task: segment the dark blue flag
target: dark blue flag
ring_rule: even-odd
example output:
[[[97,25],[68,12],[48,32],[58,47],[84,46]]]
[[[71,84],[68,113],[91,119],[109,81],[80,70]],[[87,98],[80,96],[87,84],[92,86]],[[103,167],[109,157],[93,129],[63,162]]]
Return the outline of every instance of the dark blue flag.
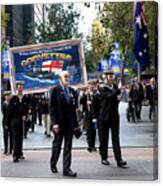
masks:
[[[149,59],[149,55],[148,38],[148,33],[146,19],[144,12],[144,2],[136,2],[135,13],[135,18],[134,16],[135,24],[135,33],[134,50],[135,56],[138,61],[140,64],[141,71],[143,71],[148,67],[150,63]]]

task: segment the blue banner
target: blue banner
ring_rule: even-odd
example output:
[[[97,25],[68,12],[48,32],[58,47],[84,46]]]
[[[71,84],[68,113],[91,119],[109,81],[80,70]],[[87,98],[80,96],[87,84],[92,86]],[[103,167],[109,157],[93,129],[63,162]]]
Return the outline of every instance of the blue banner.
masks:
[[[81,52],[82,53],[80,42],[77,42],[76,44],[69,42],[68,45],[65,41],[65,44],[61,46],[55,46],[55,43],[43,46],[44,45],[28,48],[27,49],[21,48],[12,49],[12,57],[13,61],[12,65],[14,66],[15,71],[13,75],[14,83],[17,81],[24,81],[24,89],[27,91],[34,92],[34,90],[43,90],[56,85],[59,83],[59,73],[63,70],[68,70],[70,74],[70,85],[76,85],[80,83],[84,83],[84,79],[83,74],[87,73],[83,71],[82,64],[84,64],[82,60]]]
[[[119,46],[116,42],[116,49],[115,49],[111,52],[110,57],[107,61],[107,59],[103,59],[99,61],[101,62],[98,64],[98,71],[104,72],[106,70],[112,70],[114,72],[115,76],[120,76],[121,74],[121,70],[123,66],[124,68],[124,75],[127,76],[128,74],[128,70],[124,65],[124,61],[123,57],[124,58],[123,56],[122,59],[120,57],[120,51]]]
[[[6,48],[2,50],[1,57],[1,66],[2,72],[1,70],[2,75],[2,79],[8,80],[9,78],[9,50],[10,49]]]

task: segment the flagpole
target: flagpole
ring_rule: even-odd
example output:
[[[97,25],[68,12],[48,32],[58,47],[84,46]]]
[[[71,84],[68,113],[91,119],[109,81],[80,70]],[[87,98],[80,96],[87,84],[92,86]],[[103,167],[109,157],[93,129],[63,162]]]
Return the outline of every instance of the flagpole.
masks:
[[[137,65],[138,64],[137,68],[138,67],[137,71],[138,81],[139,83],[141,80],[141,76],[140,63],[138,61]]]

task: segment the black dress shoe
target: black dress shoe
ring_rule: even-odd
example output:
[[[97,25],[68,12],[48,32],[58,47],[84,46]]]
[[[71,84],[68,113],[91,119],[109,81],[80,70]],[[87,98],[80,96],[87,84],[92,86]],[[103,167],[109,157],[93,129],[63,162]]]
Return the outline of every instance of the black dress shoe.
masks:
[[[5,154],[3,155],[7,155],[7,151],[2,152]]]
[[[53,173],[58,173],[57,167],[51,167],[52,174]]]
[[[117,167],[124,168],[126,167],[127,163],[127,162],[122,160],[118,162],[117,163]]]
[[[14,157],[13,160],[13,162],[16,162],[14,163],[19,162],[19,158],[18,157]]]
[[[90,147],[87,148],[88,152],[92,152],[92,148]]]
[[[96,152],[98,150],[94,147],[92,147],[92,151]]]
[[[77,173],[72,171],[73,170],[67,170],[69,171],[64,171],[63,174],[65,176],[72,177],[76,177],[77,175]]]
[[[110,165],[110,162],[107,160],[103,160],[100,162],[104,165]]]
[[[26,158],[22,155],[18,157],[20,158],[18,159],[24,160]]]

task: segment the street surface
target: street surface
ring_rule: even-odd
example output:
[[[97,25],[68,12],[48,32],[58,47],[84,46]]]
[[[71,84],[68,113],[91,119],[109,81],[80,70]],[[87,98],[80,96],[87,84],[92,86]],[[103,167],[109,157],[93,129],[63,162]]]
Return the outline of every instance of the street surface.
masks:
[[[122,102],[119,107],[121,116],[120,123],[121,128],[120,132],[121,134],[120,136],[122,149],[123,159],[128,162],[128,167],[125,169],[117,168],[116,163],[114,159],[110,140],[109,149],[109,160],[111,164],[110,166],[105,166],[101,164],[100,160],[99,151],[90,153],[87,151],[86,136],[84,135],[79,139],[74,139],[73,144],[72,167],[73,170],[78,172],[78,176],[77,179],[92,179],[119,180],[123,179],[132,180],[154,180],[155,169],[154,165],[153,160],[156,154],[153,149],[155,136],[154,134],[156,123],[149,122],[148,115],[148,107],[143,107],[142,112],[142,121],[137,123],[128,123],[126,119],[126,112],[127,104]],[[32,177],[61,178],[65,178],[62,174],[62,153],[58,164],[59,174],[52,174],[49,167],[49,162],[51,154],[51,143],[53,138],[47,138],[44,134],[44,127],[37,125],[34,133],[29,132],[28,138],[24,140],[24,154],[26,159],[22,160],[18,163],[13,163],[11,154],[6,156],[1,153],[1,172],[2,176],[9,177]],[[97,137],[96,145],[98,148],[99,142]]]

